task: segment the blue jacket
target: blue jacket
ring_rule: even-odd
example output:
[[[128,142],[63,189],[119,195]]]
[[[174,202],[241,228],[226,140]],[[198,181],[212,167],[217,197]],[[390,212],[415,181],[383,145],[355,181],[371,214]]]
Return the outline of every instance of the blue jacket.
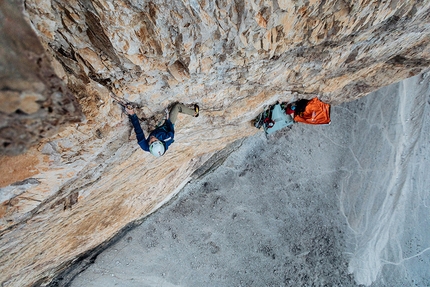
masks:
[[[136,114],[132,114],[134,115],[129,116],[134,128],[139,146],[145,151],[149,151],[149,146],[148,142],[150,137],[154,136],[164,144],[166,152],[170,145],[174,142],[174,127],[172,123],[168,118],[162,126],[158,127],[149,134],[148,138],[145,138],[143,131],[140,125],[139,120]]]

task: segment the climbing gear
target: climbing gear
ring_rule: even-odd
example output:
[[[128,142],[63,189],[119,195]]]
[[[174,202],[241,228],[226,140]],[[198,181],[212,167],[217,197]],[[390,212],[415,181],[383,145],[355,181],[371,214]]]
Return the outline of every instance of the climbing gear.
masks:
[[[133,104],[127,101],[123,98],[121,98],[116,95],[111,91],[110,90],[110,95],[113,100],[117,103],[123,107],[128,107],[126,108],[132,107],[129,109],[134,108]]]
[[[270,122],[271,106],[270,106],[266,109],[261,113],[260,113],[254,121],[254,126],[259,129],[264,125],[268,124]]]
[[[125,109],[130,109],[130,110],[135,108],[139,106],[135,103],[130,102],[126,100],[123,98],[118,97],[112,90],[110,87],[108,87],[109,93],[111,97],[114,101],[115,102],[120,105],[123,109],[122,109],[125,114],[128,114]]]
[[[194,117],[198,117],[199,115],[199,106],[196,104],[194,104],[194,110],[196,114],[195,113]]]
[[[267,128],[266,132],[268,135],[293,124],[294,122],[293,118],[289,115],[285,113],[285,108],[279,104],[275,104],[271,112],[270,125],[268,125],[268,130]]]
[[[263,113],[260,113],[256,118],[254,121],[253,125],[257,128],[260,129],[264,122],[263,115]]]
[[[286,127],[292,125],[294,122],[293,118],[289,115],[285,113],[285,104],[276,103],[275,105],[271,105],[266,109],[259,115],[257,117],[254,122],[254,126],[260,129],[262,126],[267,136],[267,135]]]
[[[272,119],[267,117],[268,118],[265,118],[263,122],[267,128],[271,128],[273,127],[275,123]]]
[[[293,117],[294,117],[294,112],[295,114],[296,107],[295,103],[290,103],[292,104],[288,104],[285,109],[286,113]]]
[[[132,116],[131,115],[128,111],[128,110],[132,110],[135,108],[132,105],[128,104],[129,105],[124,105],[120,104],[121,109],[124,114],[128,116]]]
[[[150,152],[150,153],[157,157],[159,157],[163,155],[165,151],[165,149],[164,144],[160,141],[158,140],[154,142],[149,146]]]

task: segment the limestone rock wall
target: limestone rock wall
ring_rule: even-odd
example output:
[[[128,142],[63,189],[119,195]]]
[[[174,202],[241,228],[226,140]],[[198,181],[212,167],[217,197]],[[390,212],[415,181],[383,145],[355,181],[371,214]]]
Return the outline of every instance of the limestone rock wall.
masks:
[[[27,144],[1,157],[0,254],[0,282],[5,286],[28,286],[45,284],[81,254],[108,239],[128,223],[151,213],[178,191],[190,178],[191,174],[215,152],[235,140],[257,132],[249,123],[265,106],[277,100],[284,101],[317,96],[333,104],[356,99],[380,87],[419,73],[430,66],[430,3],[426,1],[351,1],[337,0],[211,1],[185,0],[181,1],[27,0],[22,11],[41,42],[24,47],[22,51],[35,51],[48,63],[56,82],[66,87],[57,94],[68,100],[68,93],[73,94],[79,104],[75,113],[60,112],[54,105],[52,114],[64,120],[52,124],[59,132],[49,135],[34,129]],[[200,104],[202,114],[197,118],[180,115],[176,128],[175,142],[163,158],[156,159],[138,148],[126,116],[112,99],[111,93],[135,103],[145,131],[157,124],[164,108],[177,101]],[[27,89],[19,86],[13,94],[3,83],[0,93],[2,100],[1,125],[11,126],[5,119],[20,116]],[[1,65],[30,67],[27,73],[33,83],[46,83],[50,79],[26,62],[14,61],[2,51]],[[20,2],[8,0],[1,2],[2,33],[7,35],[7,8]],[[37,94],[35,104],[46,103],[44,89],[30,85],[28,90]],[[28,128],[27,122],[20,122],[16,128]],[[81,121],[75,122],[81,109],[84,116]],[[8,142],[14,142],[13,133]]]
[[[15,155],[21,153],[29,147],[38,143],[41,137],[46,137],[56,133],[61,125],[80,120],[81,116],[80,109],[74,96],[68,90],[65,84],[55,73],[36,34],[22,15],[22,1],[0,1],[0,121],[0,154]]]

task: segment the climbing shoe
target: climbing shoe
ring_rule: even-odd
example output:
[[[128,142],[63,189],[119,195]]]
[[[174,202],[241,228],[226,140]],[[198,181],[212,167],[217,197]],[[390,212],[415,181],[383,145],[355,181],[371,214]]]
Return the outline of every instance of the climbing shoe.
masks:
[[[199,107],[196,103],[194,106],[194,109],[195,113],[194,117],[198,117],[199,115]]]

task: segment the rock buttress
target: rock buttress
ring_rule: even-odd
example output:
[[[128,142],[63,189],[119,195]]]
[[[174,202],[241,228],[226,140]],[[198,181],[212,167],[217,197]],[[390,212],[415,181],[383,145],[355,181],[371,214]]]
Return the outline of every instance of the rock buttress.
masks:
[[[39,37],[44,53],[56,75],[76,98],[85,116],[84,121],[66,126],[60,132],[24,147],[28,150],[19,156],[2,158],[2,202],[0,206],[1,249],[0,272],[4,286],[28,286],[47,283],[82,254],[109,239],[128,223],[145,216],[157,209],[188,181],[192,173],[216,151],[237,139],[257,132],[249,123],[266,105],[279,100],[283,101],[318,96],[323,100],[334,104],[359,98],[378,88],[419,73],[429,67],[430,3],[409,1],[287,1],[130,1],[76,0],[68,1],[28,0],[25,4],[26,17]],[[173,102],[198,103],[202,113],[198,118],[180,117],[176,126],[175,142],[163,158],[155,159],[138,148],[127,119],[110,97],[111,92],[139,105],[137,111],[146,133],[161,118],[163,109]],[[29,75],[44,84],[49,77],[36,77],[36,70]],[[61,117],[61,111],[54,111],[55,117]],[[7,114],[17,111],[11,108]]]

